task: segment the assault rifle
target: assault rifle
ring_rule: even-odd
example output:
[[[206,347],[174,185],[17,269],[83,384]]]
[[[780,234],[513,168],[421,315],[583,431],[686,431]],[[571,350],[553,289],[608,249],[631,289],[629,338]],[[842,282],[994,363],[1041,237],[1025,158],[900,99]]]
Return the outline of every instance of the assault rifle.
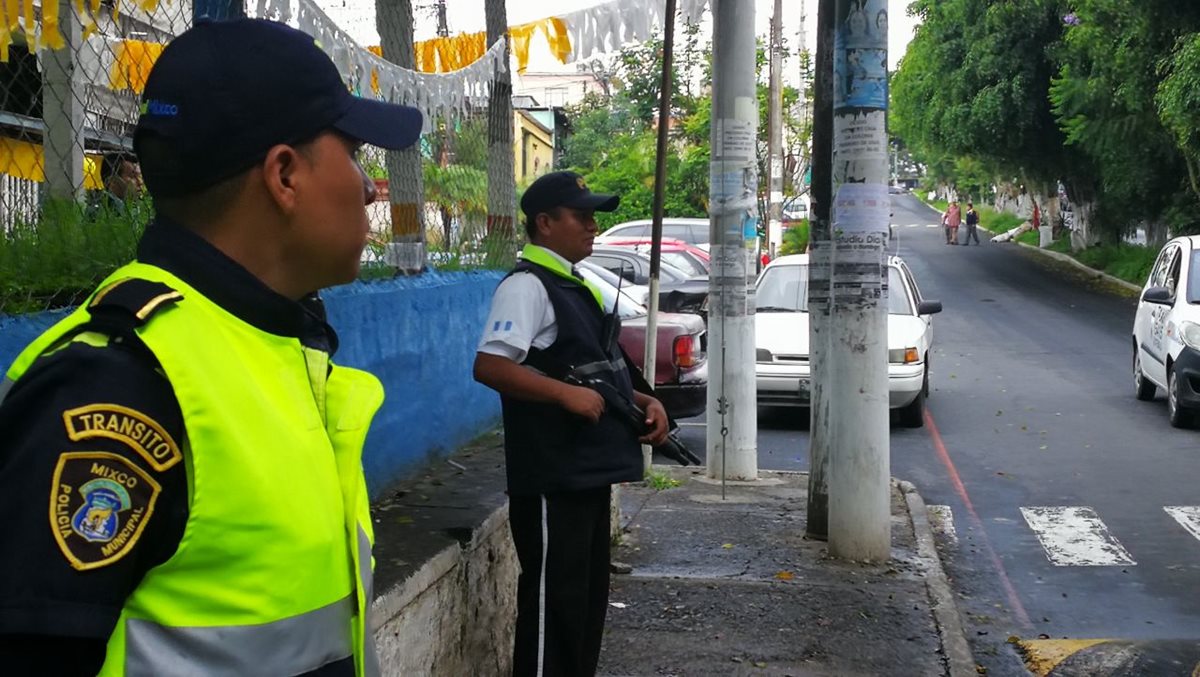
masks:
[[[634,402],[608,382],[597,378],[581,377],[569,371],[561,380],[572,385],[586,387],[595,391],[604,399],[607,411],[611,413],[624,423],[630,426],[639,437],[649,433],[650,429],[646,422],[646,413]],[[684,466],[701,464],[701,460],[677,438],[675,422],[668,418],[669,431],[665,442],[653,448],[666,457]]]

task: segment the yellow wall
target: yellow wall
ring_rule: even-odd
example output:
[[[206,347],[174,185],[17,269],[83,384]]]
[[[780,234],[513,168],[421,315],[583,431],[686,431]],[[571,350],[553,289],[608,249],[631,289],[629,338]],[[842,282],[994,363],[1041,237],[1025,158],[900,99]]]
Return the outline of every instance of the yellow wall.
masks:
[[[520,111],[514,111],[514,162],[516,183],[523,186],[535,178],[549,172],[552,168],[554,157],[554,147],[551,135]]]

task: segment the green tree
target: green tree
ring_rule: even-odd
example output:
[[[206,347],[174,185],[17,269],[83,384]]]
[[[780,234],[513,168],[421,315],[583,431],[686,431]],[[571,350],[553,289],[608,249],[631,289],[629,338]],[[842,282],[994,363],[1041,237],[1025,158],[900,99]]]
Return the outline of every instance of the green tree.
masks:
[[[1167,0],[1144,0],[1135,4],[1119,0],[1076,0],[1065,22],[1068,27],[1057,56],[1061,66],[1049,92],[1053,108],[1065,132],[1067,143],[1085,152],[1095,168],[1100,199],[1096,205],[1100,227],[1113,239],[1139,219],[1164,217],[1178,201],[1180,192],[1186,189],[1187,166],[1170,131],[1164,125],[1156,105],[1163,66],[1182,36],[1200,27],[1200,9],[1192,3],[1179,3]]]

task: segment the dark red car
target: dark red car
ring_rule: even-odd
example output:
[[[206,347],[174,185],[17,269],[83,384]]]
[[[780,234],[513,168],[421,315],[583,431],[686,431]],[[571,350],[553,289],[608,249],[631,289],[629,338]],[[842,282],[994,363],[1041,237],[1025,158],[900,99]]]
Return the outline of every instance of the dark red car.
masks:
[[[698,315],[687,313],[669,313],[660,311],[658,315],[655,372],[653,382],[657,396],[671,416],[676,419],[691,417],[704,412],[707,404],[707,366],[705,321]],[[633,362],[632,368],[643,370],[648,310],[622,289],[616,309],[621,318],[622,325],[618,341]],[[611,311],[617,298],[617,276],[603,268],[585,261],[577,264],[580,274],[599,287],[606,306]]]

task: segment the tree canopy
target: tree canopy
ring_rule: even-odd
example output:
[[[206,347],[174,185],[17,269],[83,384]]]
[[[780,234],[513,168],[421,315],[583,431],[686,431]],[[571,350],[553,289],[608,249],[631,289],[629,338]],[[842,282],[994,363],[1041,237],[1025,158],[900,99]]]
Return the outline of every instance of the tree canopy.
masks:
[[[916,0],[910,8],[922,21],[893,81],[891,129],[913,149],[937,177],[953,184],[982,169],[995,183],[1012,181],[1043,186],[1062,180],[1072,200],[1089,206],[1099,234],[1116,237],[1140,221],[1167,223],[1175,232],[1200,232],[1200,52],[1200,4],[1166,0],[1005,0]]]
[[[564,139],[560,166],[583,174],[593,190],[621,194],[620,208],[612,214],[596,214],[601,229],[629,220],[648,218],[652,215],[656,149],[656,135],[663,57],[663,41],[656,39],[623,49],[609,63],[593,62],[580,67],[601,78],[608,95],[592,93],[566,111],[571,121],[571,133]],[[679,217],[706,217],[708,208],[711,113],[711,44],[700,45],[698,27],[686,26],[676,44],[673,74],[670,138],[666,163],[664,214]],[[792,141],[792,155],[799,155],[807,145],[808,126],[795,116],[785,114],[799,101],[800,93],[793,87],[783,88],[785,136]],[[759,125],[760,193],[765,194],[765,172],[767,96],[766,67],[759,69]],[[784,191],[790,194],[797,190],[789,180]],[[759,61],[766,59],[760,46]]]

